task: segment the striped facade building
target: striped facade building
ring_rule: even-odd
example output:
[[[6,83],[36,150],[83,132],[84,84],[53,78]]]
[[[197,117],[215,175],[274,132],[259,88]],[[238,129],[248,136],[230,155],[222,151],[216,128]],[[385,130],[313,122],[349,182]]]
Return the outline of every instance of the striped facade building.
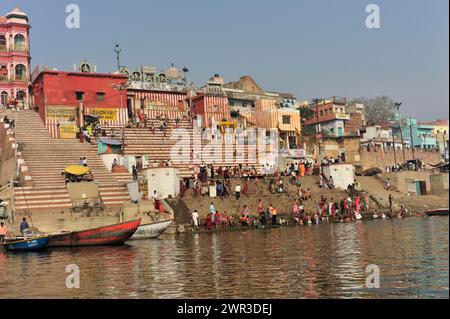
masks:
[[[140,112],[145,114],[148,118],[153,119],[159,115],[163,115],[168,119],[182,119],[187,113],[188,97],[188,93],[176,91],[158,91],[146,90],[128,89],[127,94],[127,100],[128,114],[134,116]]]
[[[231,121],[228,99],[226,95],[218,93],[202,93],[197,96],[193,98],[193,106],[194,114],[198,120],[201,119],[202,127],[211,127],[214,123],[227,122]]]

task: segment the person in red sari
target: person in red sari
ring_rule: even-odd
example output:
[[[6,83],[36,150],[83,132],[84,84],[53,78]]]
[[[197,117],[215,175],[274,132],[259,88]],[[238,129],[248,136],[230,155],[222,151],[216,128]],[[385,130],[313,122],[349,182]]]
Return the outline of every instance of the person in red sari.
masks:
[[[242,193],[246,196],[248,196],[249,188],[249,186],[246,180],[243,185],[243,189]]]
[[[211,213],[208,213],[207,217],[206,218],[206,229],[209,230],[213,229],[214,227],[213,223],[212,222],[212,217]]]

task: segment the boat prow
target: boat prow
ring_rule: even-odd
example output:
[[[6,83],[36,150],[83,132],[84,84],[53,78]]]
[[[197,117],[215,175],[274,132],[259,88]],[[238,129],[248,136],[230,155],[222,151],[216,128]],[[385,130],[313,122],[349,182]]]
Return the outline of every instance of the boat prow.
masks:
[[[17,252],[38,251],[43,250],[47,248],[49,244],[49,237],[46,235],[40,236],[28,238],[17,240],[7,240],[5,244],[4,243],[4,248],[8,251]]]
[[[155,239],[162,235],[174,222],[174,220],[170,219],[172,220],[166,220],[164,221],[140,225],[136,232],[132,237],[131,240],[150,239]]]
[[[141,223],[141,219],[137,220],[87,230],[56,234],[49,235],[49,247],[74,247],[87,246],[110,245],[118,245],[123,244],[134,235]]]
[[[429,210],[424,212],[427,216],[431,217],[432,216],[448,216],[449,214],[449,208],[440,208],[442,209]]]

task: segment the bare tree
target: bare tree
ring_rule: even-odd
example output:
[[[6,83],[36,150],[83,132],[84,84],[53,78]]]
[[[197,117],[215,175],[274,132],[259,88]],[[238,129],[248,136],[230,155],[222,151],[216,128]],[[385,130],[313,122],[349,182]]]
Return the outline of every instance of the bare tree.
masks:
[[[387,121],[393,120],[395,116],[396,112],[395,102],[387,96],[383,95],[377,97],[371,98],[361,97],[353,100],[348,104],[361,103],[365,105],[365,109],[366,123],[370,125],[381,123]]]

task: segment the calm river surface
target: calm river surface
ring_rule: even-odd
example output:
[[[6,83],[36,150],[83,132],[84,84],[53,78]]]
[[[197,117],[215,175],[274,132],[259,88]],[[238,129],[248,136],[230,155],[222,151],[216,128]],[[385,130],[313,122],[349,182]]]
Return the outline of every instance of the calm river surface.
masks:
[[[10,254],[0,253],[0,298],[449,298],[449,219],[445,217],[429,218],[411,218],[402,220],[372,221],[365,223],[326,225],[212,234],[188,234],[176,237],[167,235],[163,239],[135,242],[119,247],[112,247],[50,250],[44,253]],[[371,264],[377,264],[381,270],[381,289],[365,289],[366,267]],[[80,267],[80,289],[67,289],[66,284],[66,267],[71,263]]]

